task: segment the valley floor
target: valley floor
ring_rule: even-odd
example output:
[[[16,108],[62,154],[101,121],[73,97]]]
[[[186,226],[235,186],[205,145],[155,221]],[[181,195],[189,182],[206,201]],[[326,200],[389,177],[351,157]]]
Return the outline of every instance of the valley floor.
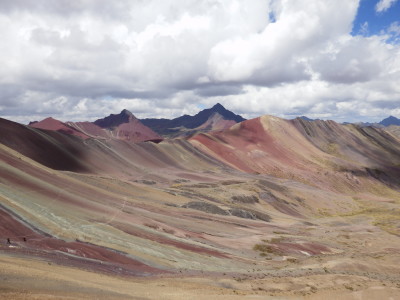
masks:
[[[238,272],[234,266],[237,260],[230,261],[235,272],[197,271],[183,268],[177,269],[170,273],[139,277],[121,274],[116,271],[95,270],[88,265],[85,269],[73,263],[73,259],[54,260],[53,253],[38,253],[33,255],[17,244],[9,245],[2,243],[0,247],[0,293],[2,299],[188,299],[394,299],[398,299],[400,292],[400,237],[382,229],[376,218],[382,220],[383,208],[387,205],[383,204],[372,209],[351,215],[323,217],[313,220],[313,222],[272,224],[277,228],[272,239],[261,241],[259,245],[285,245],[285,241],[317,243],[331,246],[332,253],[297,255],[282,255],[269,250],[256,252],[252,256],[242,257],[238,261],[247,259],[243,272]]]
[[[262,274],[239,277],[210,275],[206,276],[182,276],[162,277],[139,279],[105,275],[68,267],[56,265],[48,262],[34,259],[8,256],[3,253],[0,256],[0,291],[2,299],[151,299],[274,299],[398,299],[400,292],[399,278],[391,278],[387,276],[351,275],[352,272],[343,272],[343,274],[316,274],[311,270],[300,276],[289,270],[272,272],[266,276]]]

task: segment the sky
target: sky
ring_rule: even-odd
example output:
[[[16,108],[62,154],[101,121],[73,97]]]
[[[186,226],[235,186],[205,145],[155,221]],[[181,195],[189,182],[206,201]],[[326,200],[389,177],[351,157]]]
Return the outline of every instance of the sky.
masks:
[[[140,118],[160,117],[171,118],[186,114],[194,114],[219,102],[230,110],[247,118],[268,114],[289,119],[303,115],[313,118],[332,119],[340,122],[379,121],[390,115],[400,117],[400,0],[157,0],[56,0],[0,0],[0,117],[23,123],[43,119],[50,116],[63,121],[90,121],[127,109]]]

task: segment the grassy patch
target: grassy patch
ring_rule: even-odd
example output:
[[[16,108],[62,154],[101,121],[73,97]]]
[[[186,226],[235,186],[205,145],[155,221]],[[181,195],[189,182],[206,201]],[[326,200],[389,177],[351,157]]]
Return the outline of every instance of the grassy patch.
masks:
[[[275,244],[280,242],[284,240],[286,238],[282,237],[278,237],[274,238],[271,238],[270,243]]]
[[[373,219],[372,225],[380,228],[380,229],[392,234],[399,236],[400,234],[398,229],[400,225],[400,209],[391,206],[387,207],[386,203],[382,203],[364,200],[357,197],[353,197],[353,200],[358,203],[360,209],[348,213],[339,215],[343,217],[348,217],[362,215],[370,217]]]
[[[268,254],[273,254],[280,255],[280,250],[275,247],[271,245],[265,244],[256,244],[253,248],[254,251],[256,251],[260,252],[260,256],[264,256],[262,257],[268,256]]]

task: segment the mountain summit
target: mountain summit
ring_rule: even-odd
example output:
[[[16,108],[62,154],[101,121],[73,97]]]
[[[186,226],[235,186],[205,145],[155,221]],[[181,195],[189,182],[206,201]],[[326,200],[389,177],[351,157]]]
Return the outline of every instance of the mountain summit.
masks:
[[[237,115],[227,109],[219,103],[218,103],[213,106],[213,107],[209,109],[205,109],[193,117],[196,117],[199,121],[203,118],[207,117],[207,120],[213,113],[217,113],[219,114],[226,120],[232,120],[238,123],[244,121],[245,121],[245,119],[239,115]]]
[[[96,120],[94,124],[110,132],[111,136],[116,137],[119,139],[128,140],[135,142],[148,141],[160,141],[163,139],[150,128],[146,126],[129,111],[125,109],[118,114],[112,114],[105,118]]]
[[[94,124],[102,128],[113,128],[125,123],[129,123],[131,121],[137,120],[137,118],[129,111],[125,109],[118,114],[111,114],[107,117],[94,121]]]

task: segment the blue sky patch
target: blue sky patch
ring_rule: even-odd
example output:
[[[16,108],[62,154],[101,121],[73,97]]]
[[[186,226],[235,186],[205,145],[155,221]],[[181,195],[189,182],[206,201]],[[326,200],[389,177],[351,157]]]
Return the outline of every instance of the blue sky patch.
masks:
[[[390,40],[395,39],[400,33],[396,31],[396,25],[400,27],[400,1],[393,1],[392,5],[388,9],[378,12],[376,8],[379,1],[375,0],[361,0],[357,15],[354,21],[353,26],[352,35],[360,35],[365,36],[380,35],[385,33],[389,33],[392,36]],[[393,30],[388,30],[391,28]]]

